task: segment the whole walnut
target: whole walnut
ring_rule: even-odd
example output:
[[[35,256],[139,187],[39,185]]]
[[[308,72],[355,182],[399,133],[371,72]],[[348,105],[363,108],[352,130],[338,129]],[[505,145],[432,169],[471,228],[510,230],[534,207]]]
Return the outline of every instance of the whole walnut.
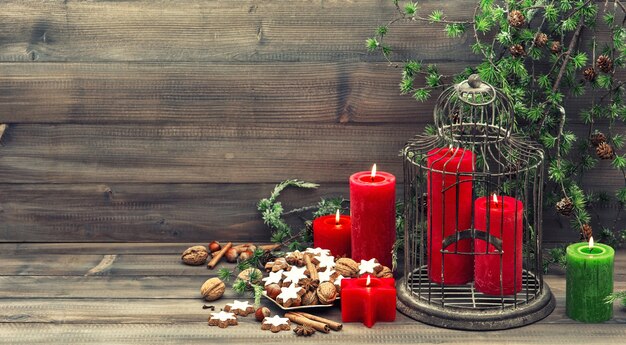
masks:
[[[259,284],[262,280],[263,274],[259,269],[255,268],[248,268],[240,272],[237,278],[242,280],[248,282],[255,284]]]
[[[393,278],[393,274],[390,268],[386,266],[383,266],[383,269],[379,271],[376,275],[379,278]]]
[[[317,290],[317,296],[321,304],[332,304],[337,297],[337,290],[334,284],[330,282],[325,282],[320,284]]]
[[[225,284],[218,278],[211,278],[206,281],[201,287],[200,291],[202,295],[205,300],[210,301],[216,300],[223,296],[225,289]]]
[[[181,258],[183,262],[188,265],[201,265],[205,263],[208,257],[209,253],[206,247],[198,245],[197,246],[193,246],[186,249],[182,254]]]
[[[302,305],[306,306],[309,305],[317,305],[318,303],[317,291],[307,291],[302,297]]]
[[[334,269],[338,273],[347,278],[353,277],[357,277],[359,272],[359,264],[355,261],[349,258],[341,258],[336,261]]]

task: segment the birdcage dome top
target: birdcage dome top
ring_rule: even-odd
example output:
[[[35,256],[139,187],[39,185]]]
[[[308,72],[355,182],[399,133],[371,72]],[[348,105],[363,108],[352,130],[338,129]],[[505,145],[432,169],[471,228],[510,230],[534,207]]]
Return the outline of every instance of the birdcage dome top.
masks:
[[[451,144],[496,142],[510,138],[513,123],[513,110],[511,102],[505,94],[491,85],[481,80],[478,75],[474,74],[467,79],[444,90],[440,96],[434,109],[434,122],[438,130],[438,135]]]

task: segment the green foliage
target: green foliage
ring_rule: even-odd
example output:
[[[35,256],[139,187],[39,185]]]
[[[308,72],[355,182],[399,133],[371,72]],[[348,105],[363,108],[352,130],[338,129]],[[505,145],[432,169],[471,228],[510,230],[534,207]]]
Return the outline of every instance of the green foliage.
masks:
[[[598,129],[607,134],[607,141],[617,153],[611,164],[623,176],[626,187],[626,160],[624,134],[614,128],[626,122],[625,85],[622,72],[617,70],[626,66],[626,31],[622,19],[625,11],[619,6],[601,6],[597,3],[583,0],[567,0],[541,1],[531,0],[498,2],[491,0],[476,0],[476,12],[465,18],[446,18],[440,8],[421,14],[416,2],[392,1],[397,7],[396,16],[389,21],[385,28],[401,22],[442,27],[448,37],[455,38],[465,34],[471,40],[469,49],[483,60],[472,66],[468,66],[458,73],[450,76],[443,76],[431,65],[425,71],[422,64],[412,60],[405,63],[399,85],[400,91],[423,103],[445,87],[465,79],[472,73],[478,73],[483,80],[502,90],[511,99],[515,115],[515,129],[530,138],[541,143],[546,153],[547,176],[550,184],[547,189],[555,202],[566,196],[576,204],[570,219],[571,227],[576,232],[592,219],[590,211],[598,212],[589,205],[591,193],[580,187],[583,180],[591,178],[597,165],[595,148],[587,138],[576,138],[569,119],[578,118],[589,127],[589,134]],[[389,35],[377,29],[374,38],[368,42],[368,49],[381,52],[393,66],[382,40]],[[587,97],[589,104],[571,110],[578,113],[564,114],[565,104],[570,99],[584,95],[589,90],[596,90]],[[526,24],[517,28],[510,26],[507,17],[511,9],[520,10],[526,17]],[[626,192],[623,188],[606,195],[626,206]],[[603,71],[597,60],[601,54],[611,58],[613,67]],[[515,44],[521,44],[526,54],[513,56],[510,49]],[[593,67],[596,74],[592,79],[582,73],[589,67]],[[589,46],[581,44],[581,33],[592,40]],[[539,32],[548,36],[546,43],[536,41]],[[551,51],[552,43],[560,44],[560,51]],[[437,130],[427,126],[425,133],[434,134]],[[599,32],[597,22],[603,22],[607,26]],[[611,231],[615,233],[615,222],[610,222]],[[597,213],[594,218],[605,222]],[[596,41],[603,42],[600,47]]]
[[[615,292],[611,294],[605,298],[605,303],[609,304],[613,304],[615,301],[620,300],[623,307],[626,307],[626,291],[622,291],[618,292]]]
[[[233,275],[233,272],[230,270],[226,268],[220,268],[218,271],[218,277],[223,281],[230,281]]]

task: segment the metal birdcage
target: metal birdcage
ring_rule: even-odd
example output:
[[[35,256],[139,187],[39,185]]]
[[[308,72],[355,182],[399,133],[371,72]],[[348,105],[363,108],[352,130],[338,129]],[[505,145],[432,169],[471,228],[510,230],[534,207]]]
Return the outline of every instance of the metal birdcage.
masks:
[[[417,135],[403,148],[405,189],[405,237],[404,274],[398,285],[398,309],[405,314],[422,322],[443,327],[473,330],[488,330],[518,327],[540,320],[551,313],[555,305],[553,294],[543,280],[541,251],[542,233],[543,152],[539,146],[514,133],[513,109],[510,100],[500,91],[474,76],[445,90],[440,96],[433,113],[437,131],[436,135]]]

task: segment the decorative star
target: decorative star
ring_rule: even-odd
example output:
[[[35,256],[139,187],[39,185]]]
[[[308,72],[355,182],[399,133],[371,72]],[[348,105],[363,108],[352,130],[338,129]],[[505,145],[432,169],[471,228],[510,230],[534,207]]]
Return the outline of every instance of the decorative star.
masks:
[[[300,296],[299,293],[302,289],[301,287],[297,286],[293,283],[288,287],[283,287],[281,288],[281,292],[277,297],[277,299],[281,299],[284,301],[286,301],[290,299],[296,299]]]
[[[226,305],[230,306],[230,310],[240,310],[244,311],[250,307],[252,307],[253,306],[249,304],[248,301],[242,301],[234,300],[234,303],[229,303]]]
[[[361,262],[359,266],[359,275],[365,274],[366,273],[370,273],[375,274],[375,267],[379,266],[380,264],[374,261],[377,259],[371,259],[369,260],[361,260]]]
[[[334,284],[338,286],[341,286],[341,280],[345,278],[341,275],[338,275],[335,279]]]
[[[232,319],[236,319],[236,317],[234,313],[227,312],[223,311],[221,311],[217,313],[211,313],[211,319],[222,321],[226,321]]]
[[[325,255],[318,257],[317,259],[319,262],[319,266],[320,268],[325,267],[327,268],[327,271],[333,269],[335,266],[334,256],[323,256]]]
[[[303,253],[298,250],[294,250],[296,251],[288,252],[284,255],[286,256],[297,255],[299,255]]]
[[[263,323],[264,324],[269,324],[273,326],[289,325],[289,319],[287,318],[280,317],[277,315],[272,316],[274,317],[268,317],[264,318]]]
[[[280,284],[284,272],[285,271],[281,269],[281,270],[274,272],[269,272],[269,276],[262,279],[264,282],[265,280],[265,286],[275,283]]]
[[[330,251],[326,249],[323,249],[319,247],[315,248],[307,248],[305,252],[307,253],[311,253],[315,256],[326,256],[330,255]]]
[[[326,269],[328,270],[322,272],[318,272],[319,283],[330,281],[331,276],[335,273],[335,271],[330,269]]]
[[[284,282],[288,282],[297,283],[302,279],[307,278],[307,277],[304,273],[306,269],[306,267],[292,267],[290,271],[284,272],[283,273],[285,277]]]

